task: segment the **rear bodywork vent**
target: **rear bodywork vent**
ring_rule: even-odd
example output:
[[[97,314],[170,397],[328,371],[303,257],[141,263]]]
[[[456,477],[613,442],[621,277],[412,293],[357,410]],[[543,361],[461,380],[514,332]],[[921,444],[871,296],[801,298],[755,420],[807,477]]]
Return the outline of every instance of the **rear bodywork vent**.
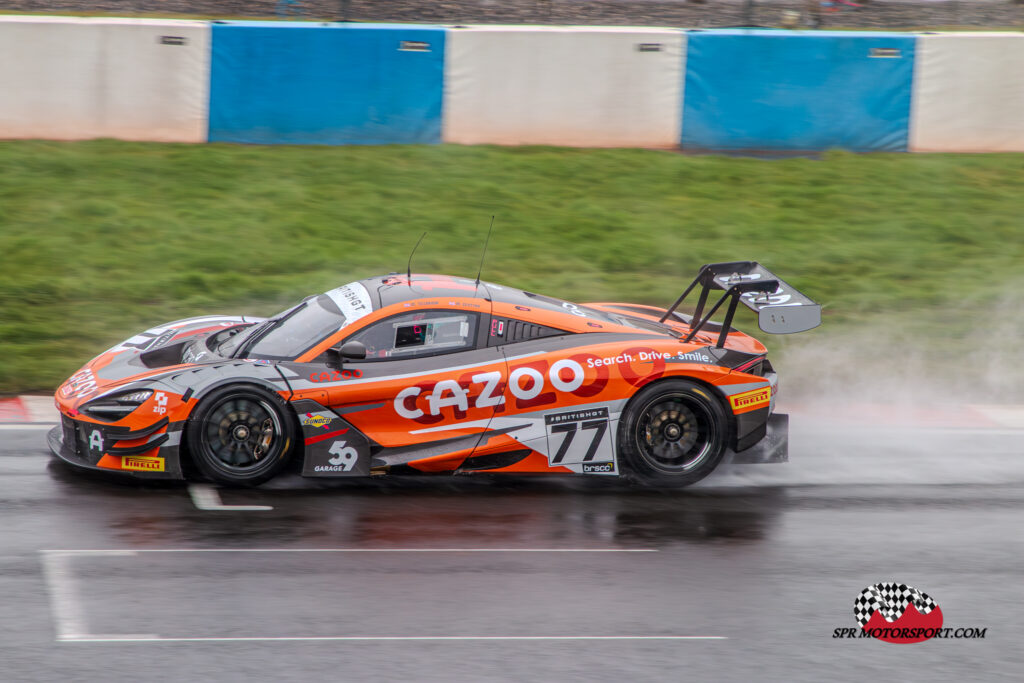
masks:
[[[494,317],[492,321],[489,337],[489,345],[492,346],[534,339],[568,334],[566,331],[546,326],[508,318],[500,318]]]

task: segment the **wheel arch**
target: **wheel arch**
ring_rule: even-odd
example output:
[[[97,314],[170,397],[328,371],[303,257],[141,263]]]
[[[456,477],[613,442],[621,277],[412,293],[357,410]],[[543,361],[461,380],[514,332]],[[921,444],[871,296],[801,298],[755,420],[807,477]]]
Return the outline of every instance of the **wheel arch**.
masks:
[[[297,414],[290,399],[293,394],[290,388],[285,393],[273,383],[260,377],[223,377],[204,385],[201,389],[194,390],[192,397],[196,402],[184,422],[181,432],[178,457],[185,479],[190,479],[200,472],[195,459],[189,437],[189,424],[202,401],[214,393],[225,388],[244,388],[257,389],[279,397],[284,403],[283,417],[291,422],[294,437],[288,447],[287,458],[291,460],[303,454],[303,441],[301,437],[302,431]]]
[[[638,394],[649,387],[675,380],[681,380],[690,382],[706,390],[721,407],[726,418],[726,444],[728,449],[735,450],[737,439],[737,427],[736,418],[726,397],[717,386],[703,379],[690,375],[680,374],[676,375],[665,375],[637,387],[623,408],[623,415],[629,410]]]

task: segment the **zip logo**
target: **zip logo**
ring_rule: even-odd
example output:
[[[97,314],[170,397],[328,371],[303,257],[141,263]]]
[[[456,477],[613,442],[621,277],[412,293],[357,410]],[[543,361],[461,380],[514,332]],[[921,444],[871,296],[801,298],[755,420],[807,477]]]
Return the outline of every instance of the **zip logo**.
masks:
[[[162,392],[156,392],[155,397],[155,404],[153,408],[154,413],[162,415],[167,412],[167,408],[166,408],[168,400],[166,393]]]

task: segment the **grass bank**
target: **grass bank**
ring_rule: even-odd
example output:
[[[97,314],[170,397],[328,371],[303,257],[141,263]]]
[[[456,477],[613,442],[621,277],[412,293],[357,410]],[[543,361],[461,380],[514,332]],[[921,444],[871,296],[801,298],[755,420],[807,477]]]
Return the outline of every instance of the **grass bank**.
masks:
[[[826,306],[826,326],[837,331],[874,319],[899,320],[951,343],[969,338],[971,327],[1024,272],[1024,155],[856,155],[830,152],[821,159],[766,160],[687,156],[663,151],[469,147],[273,147],[169,145],[97,141],[80,143],[0,142],[0,393],[51,389],[96,352],[153,324],[205,312],[269,314],[306,295],[367,275],[404,270],[409,250],[422,230],[430,233],[415,258],[414,270],[474,275],[489,216],[498,215],[483,277],[576,300],[631,300],[666,305],[705,261],[759,259]]]

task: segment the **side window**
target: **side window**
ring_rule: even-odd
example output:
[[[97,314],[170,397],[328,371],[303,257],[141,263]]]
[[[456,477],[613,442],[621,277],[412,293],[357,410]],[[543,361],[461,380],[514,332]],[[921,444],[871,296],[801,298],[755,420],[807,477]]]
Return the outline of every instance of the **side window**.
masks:
[[[495,317],[491,318],[491,325],[488,335],[488,346],[496,346],[539,338],[569,334],[565,331],[547,326],[530,323],[510,318]]]
[[[470,349],[475,346],[478,318],[476,313],[442,310],[414,312],[391,317],[376,323],[350,337],[347,341],[361,341],[367,348],[366,361],[389,360],[430,356]]]

